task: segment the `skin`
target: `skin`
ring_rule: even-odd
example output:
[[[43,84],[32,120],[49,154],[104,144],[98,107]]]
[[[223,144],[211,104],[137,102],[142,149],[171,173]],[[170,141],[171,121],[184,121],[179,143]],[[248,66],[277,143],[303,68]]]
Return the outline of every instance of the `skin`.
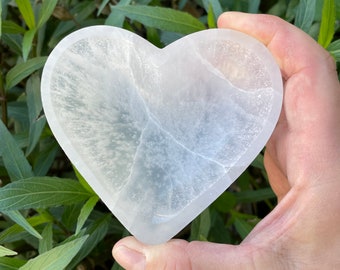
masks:
[[[241,244],[237,246],[194,241],[189,243],[183,240],[172,240],[159,246],[145,246],[132,237],[123,238],[113,248],[113,257],[126,269],[132,270],[147,269],[183,269],[187,270],[234,269],[340,269],[340,138],[340,87],[334,60],[328,53],[306,34],[292,25],[276,17],[268,15],[256,15],[233,12],[221,14],[217,24],[221,28],[228,28],[240,31],[250,35],[264,43],[274,56],[281,70],[284,83],[284,98],[283,107],[279,121],[266,147],[264,162],[272,187],[278,198],[279,203],[273,211],[261,221]]]

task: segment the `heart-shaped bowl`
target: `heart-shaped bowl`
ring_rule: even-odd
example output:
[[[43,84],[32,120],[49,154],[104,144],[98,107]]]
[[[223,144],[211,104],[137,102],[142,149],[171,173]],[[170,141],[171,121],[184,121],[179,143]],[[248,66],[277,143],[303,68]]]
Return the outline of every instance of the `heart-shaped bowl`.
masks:
[[[277,64],[265,46],[253,38],[242,33],[225,29],[211,29],[192,34],[178,40],[162,49],[157,48],[134,33],[110,26],[91,26],[77,31],[64,38],[50,54],[43,71],[41,87],[43,106],[49,125],[61,147],[75,166],[112,212],[131,233],[146,244],[157,244],[167,241],[183,228],[220,195],[249,165],[263,148],[276,125],[281,109],[283,90],[281,74]]]

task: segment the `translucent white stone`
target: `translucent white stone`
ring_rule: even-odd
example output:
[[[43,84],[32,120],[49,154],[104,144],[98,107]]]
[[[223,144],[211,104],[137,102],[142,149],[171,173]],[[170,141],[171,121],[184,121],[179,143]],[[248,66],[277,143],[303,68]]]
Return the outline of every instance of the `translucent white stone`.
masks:
[[[211,203],[241,174],[263,148],[274,128],[281,110],[282,94],[282,81],[280,71],[272,56],[260,42],[242,33],[224,29],[213,29],[191,34],[162,49],[158,49],[140,37],[128,31],[108,26],[92,26],[72,33],[60,42],[50,55],[44,69],[42,79],[42,96],[45,113],[50,126],[57,140],[72,162],[112,212],[132,234],[145,243],[156,244],[169,240]]]

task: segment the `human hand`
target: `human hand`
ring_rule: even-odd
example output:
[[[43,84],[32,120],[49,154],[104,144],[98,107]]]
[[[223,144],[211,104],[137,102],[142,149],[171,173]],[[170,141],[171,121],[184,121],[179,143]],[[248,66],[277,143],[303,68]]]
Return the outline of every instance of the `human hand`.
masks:
[[[196,269],[239,269],[340,269],[340,102],[340,87],[334,61],[331,56],[306,34],[297,28],[276,17],[268,15],[255,15],[233,12],[223,13],[217,24],[222,28],[230,28],[249,34],[264,43],[271,52],[280,67],[284,81],[284,99],[282,112],[276,128],[266,147],[264,162],[271,185],[278,198],[279,203],[273,211],[259,223],[243,242],[237,246],[194,241],[189,243],[183,240],[172,240],[159,246],[149,246],[142,244],[132,237],[123,238],[113,247],[113,256],[125,269]]]

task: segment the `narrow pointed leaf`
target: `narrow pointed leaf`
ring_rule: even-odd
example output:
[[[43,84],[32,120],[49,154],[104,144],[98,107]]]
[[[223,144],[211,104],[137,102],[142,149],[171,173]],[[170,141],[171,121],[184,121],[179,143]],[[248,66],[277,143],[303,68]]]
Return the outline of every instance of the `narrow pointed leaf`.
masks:
[[[34,28],[31,29],[25,32],[23,40],[23,44],[22,48],[23,58],[26,63],[29,54],[33,45],[33,41],[36,31],[36,29]]]
[[[25,179],[11,183],[0,189],[0,211],[18,210],[22,209],[37,208],[44,208],[48,207],[78,203],[87,199],[92,195],[87,191],[76,181],[69,179],[63,179],[52,177],[35,177],[31,178]]]
[[[38,30],[44,23],[45,24],[52,14],[58,2],[58,0],[44,0],[42,3],[42,4],[38,17],[38,22],[37,26]]]
[[[301,0],[297,8],[296,13],[295,21],[295,25],[304,31],[308,33],[309,30],[312,25],[315,15],[316,4],[316,0]]]
[[[27,103],[29,120],[30,124],[29,133],[29,138],[28,147],[26,151],[26,155],[30,154],[37,144],[46,122],[45,116],[40,116],[42,109],[42,105],[40,91],[40,78],[36,75],[32,75],[28,80],[26,84]]]
[[[337,62],[340,62],[340,39],[338,40],[337,40],[331,43],[327,48],[327,49],[333,56]]]
[[[128,5],[130,6],[125,6],[115,5],[117,6],[112,6],[112,10],[119,11],[123,15],[133,20],[135,20],[145,25],[145,26],[152,27],[166,31],[176,32],[184,34],[187,34],[206,29],[205,28],[204,24],[199,21],[199,20],[188,13],[168,8],[152,6],[137,6]]]
[[[21,34],[25,33],[25,29],[14,22],[12,21],[4,20],[2,23],[2,29],[3,33],[12,34]]]
[[[83,206],[78,217],[77,225],[75,234],[77,235],[79,233],[86,221],[89,216],[97,203],[99,199],[99,197],[97,196],[92,196]]]
[[[25,236],[29,235],[28,234],[22,227],[17,224],[15,224],[0,232],[0,244],[3,243],[16,242],[14,241],[22,240]],[[45,211],[44,213],[39,215],[28,218],[27,217],[27,222],[33,227],[46,223],[51,222],[53,221],[53,217],[48,214]]]
[[[9,256],[17,255],[17,252],[13,251],[2,246],[0,246],[0,257]]]
[[[0,257],[0,269],[3,270],[17,270],[23,265],[27,262],[26,261],[21,259],[16,258]]]
[[[253,226],[252,226],[244,220],[243,219],[235,218],[234,224],[237,231],[240,235],[243,240],[250,232],[253,228]]]
[[[43,67],[47,59],[47,57],[38,57],[27,60],[26,62],[25,62],[18,64],[15,66],[7,73],[6,78],[6,90],[10,89],[35,71]]]
[[[73,169],[77,178],[80,183],[86,190],[94,195],[96,195],[96,194],[92,188],[87,182],[84,178],[74,166],[73,165]]]
[[[12,211],[2,211],[4,214],[11,218],[14,222],[20,226],[30,234],[39,239],[42,239],[42,237],[31,225],[22,215],[19,211],[15,210],[10,210]]]
[[[69,264],[72,259],[78,252],[88,237],[87,235],[82,237],[66,243],[50,250],[40,255],[35,258],[28,261],[25,265],[20,268],[20,270],[48,270],[63,269]]]
[[[25,178],[32,177],[33,175],[32,169],[30,165],[24,155],[22,151],[18,146],[16,142],[11,134],[4,125],[2,121],[0,121],[0,154],[2,157],[6,170],[12,181],[14,181]]]
[[[53,223],[48,223],[42,232],[41,237],[42,235],[42,239],[39,242],[39,249],[38,247],[39,254],[45,253],[53,248]]]
[[[107,214],[97,220],[94,221],[85,232],[89,236],[80,250],[68,267],[67,266],[66,270],[71,270],[75,269],[78,264],[90,253],[107,234],[110,222],[112,220],[110,214]]]
[[[35,26],[35,18],[33,10],[31,3],[31,1],[27,0],[16,0],[16,2],[20,12],[24,19],[26,24],[29,28],[29,29],[33,29]]]
[[[325,48],[330,44],[333,38],[335,31],[336,12],[335,5],[335,1],[333,0],[324,0],[323,3],[322,12],[322,16],[320,30],[318,38],[318,43]]]

